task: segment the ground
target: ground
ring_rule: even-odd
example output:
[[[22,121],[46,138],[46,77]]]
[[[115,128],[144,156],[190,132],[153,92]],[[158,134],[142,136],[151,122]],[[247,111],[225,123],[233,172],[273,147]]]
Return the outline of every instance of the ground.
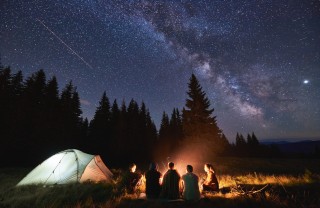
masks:
[[[287,159],[227,158],[215,158],[212,162],[216,168],[218,177],[221,187],[220,193],[211,194],[205,193],[199,202],[186,202],[182,200],[173,201],[159,200],[147,200],[140,197],[139,191],[143,192],[144,186],[140,187],[137,193],[132,195],[126,194],[119,186],[120,175],[112,184],[106,184],[102,183],[96,184],[89,183],[81,184],[72,184],[49,187],[41,186],[36,186],[14,187],[32,168],[0,168],[0,207],[101,207],[105,208],[112,207],[120,208],[129,207],[153,208],[162,207],[170,208],[195,207],[308,207],[320,207],[320,159]],[[196,164],[193,163],[197,174],[201,177],[203,176],[202,163]],[[122,170],[112,170],[118,173]]]

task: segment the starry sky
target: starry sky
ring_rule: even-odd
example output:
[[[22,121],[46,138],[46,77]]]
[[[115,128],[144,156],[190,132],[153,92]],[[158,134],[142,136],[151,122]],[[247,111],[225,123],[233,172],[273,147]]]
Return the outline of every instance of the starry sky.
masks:
[[[192,72],[196,75],[211,102],[219,126],[225,133],[230,142],[234,142],[237,131],[245,135],[254,131],[259,139],[274,138],[320,138],[320,0],[201,0],[197,1],[185,0],[159,1],[145,0],[129,1],[113,0],[54,0],[31,1],[17,0],[2,0],[0,4],[0,51],[2,64],[11,66],[13,73],[21,69],[25,77],[40,69],[44,69],[48,77],[55,75],[58,79],[60,90],[72,79],[80,95],[84,117],[92,118],[103,92],[106,91],[111,103],[115,98],[120,104],[124,98],[127,104],[132,98],[139,103],[145,102],[155,123],[159,127],[163,110],[170,114],[175,106],[181,109],[185,105],[187,86]]]

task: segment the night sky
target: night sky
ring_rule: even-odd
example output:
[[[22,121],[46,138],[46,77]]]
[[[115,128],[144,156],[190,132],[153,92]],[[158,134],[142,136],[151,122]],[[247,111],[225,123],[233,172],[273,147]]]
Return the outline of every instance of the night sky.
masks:
[[[123,99],[128,103],[132,98],[140,104],[143,100],[149,109],[152,117],[158,127],[164,110],[170,115],[174,107],[181,109],[185,104],[187,85],[192,72],[196,75],[209,98],[219,125],[232,143],[237,131],[245,135],[254,131],[259,139],[272,138],[320,138],[320,2],[316,0],[253,0],[161,1],[123,1],[107,0],[103,1],[47,0],[40,1],[8,0],[0,0],[0,51],[2,64],[11,66],[14,73],[21,69],[25,77],[40,69],[44,69],[49,78],[56,74],[61,89],[72,79],[80,95],[84,117],[92,118],[104,90],[112,103],[115,98],[120,105]]]

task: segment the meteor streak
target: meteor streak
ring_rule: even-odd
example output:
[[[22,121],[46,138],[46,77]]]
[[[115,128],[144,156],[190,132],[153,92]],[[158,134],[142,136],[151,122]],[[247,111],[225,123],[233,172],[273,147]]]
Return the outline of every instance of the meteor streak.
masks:
[[[44,23],[44,22],[38,19],[35,20],[38,21],[51,33],[63,44],[75,55],[84,63],[91,69],[93,69],[93,67],[86,61],[85,61],[83,57],[82,57],[68,45],[57,35],[47,26]]]

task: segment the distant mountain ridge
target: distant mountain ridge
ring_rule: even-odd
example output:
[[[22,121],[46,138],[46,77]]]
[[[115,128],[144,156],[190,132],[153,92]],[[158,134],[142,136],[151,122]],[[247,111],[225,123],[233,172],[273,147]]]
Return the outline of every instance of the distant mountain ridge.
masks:
[[[308,141],[320,141],[320,138],[316,137],[313,138],[268,138],[259,140],[260,143],[265,144],[284,143],[294,143]]]
[[[282,140],[276,139],[267,139],[265,140],[261,140],[260,142],[261,144],[270,145],[274,145],[278,147],[281,152],[286,153],[301,153],[310,154],[315,153],[315,152],[318,147],[318,151],[320,148],[320,139],[309,139],[305,140],[291,139],[280,139]]]

